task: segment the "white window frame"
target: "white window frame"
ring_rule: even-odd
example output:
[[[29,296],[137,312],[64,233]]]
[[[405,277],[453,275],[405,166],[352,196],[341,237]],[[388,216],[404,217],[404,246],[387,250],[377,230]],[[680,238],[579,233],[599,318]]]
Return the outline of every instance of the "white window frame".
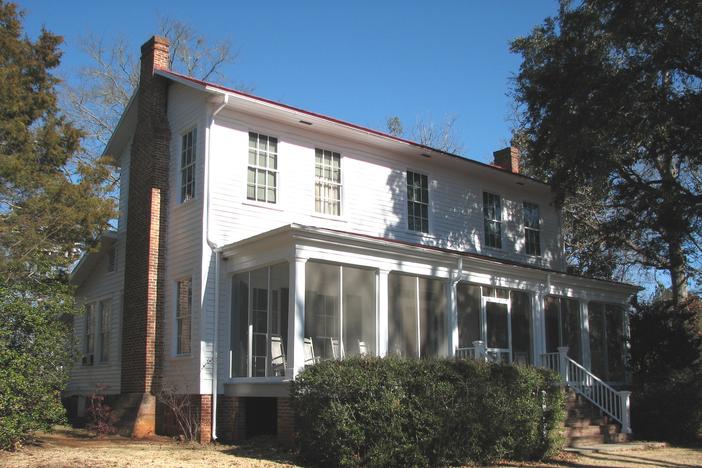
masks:
[[[174,356],[190,356],[192,349],[192,334],[193,282],[191,277],[189,278],[183,278],[175,282],[175,303],[174,326]],[[183,314],[181,310],[180,295],[180,285],[185,282],[189,282],[188,301],[189,301],[187,314]],[[189,323],[187,341],[187,351],[183,351],[182,338],[180,331],[183,328],[179,328],[180,321],[187,319]]]
[[[96,331],[96,318],[97,302],[92,302],[85,305],[84,321],[83,326],[83,365],[93,365],[94,363]]]
[[[98,302],[97,333],[97,342],[99,345],[99,363],[107,363],[110,359],[111,331],[112,309],[112,299],[108,298]],[[105,306],[107,306],[107,317],[105,317]],[[107,343],[107,348],[105,348],[105,343]]]
[[[343,213],[343,159],[341,152],[323,148],[315,147],[315,213],[318,214],[336,217],[341,217]],[[329,165],[325,164],[325,158],[329,152],[330,162],[333,158],[338,157],[339,182],[337,182],[330,178],[324,177],[324,171],[327,167],[330,171],[334,170],[333,164]],[[326,191],[325,189],[331,187],[338,188],[338,199],[329,198],[325,196]],[[337,204],[337,214],[327,210],[333,204]],[[321,152],[322,160],[321,166],[318,165],[317,158],[318,152]],[[320,197],[316,196],[319,190]]]
[[[196,197],[196,172],[197,150],[197,127],[193,127],[181,133],[180,160],[180,202],[184,203]],[[190,140],[188,144],[186,142],[190,134]]]
[[[265,134],[250,129],[248,132],[246,176],[245,177],[246,181],[245,185],[246,197],[246,202],[261,204],[265,206],[279,205],[280,201],[280,191],[279,152],[280,140],[278,137]],[[275,140],[276,148],[275,152],[265,150],[266,167],[259,165],[259,160],[262,150],[258,149],[261,137],[267,138],[267,148],[270,148],[270,139]],[[268,184],[268,179],[269,175],[273,175],[274,179],[274,183],[272,187],[275,199],[274,201],[269,201],[268,193],[271,188]],[[268,165],[270,153],[273,153],[275,163],[273,168]],[[266,176],[263,184],[258,184],[258,179],[260,172]],[[259,199],[258,194],[258,190],[262,187],[264,191],[264,195],[263,199]],[[256,148],[251,146],[252,135],[256,135]],[[249,179],[249,173],[254,170],[254,180],[252,185]],[[254,160],[252,165],[251,158],[251,151],[255,152]],[[251,185],[253,189],[253,196],[248,192]]]
[[[407,229],[411,232],[429,235],[430,230],[430,208],[431,204],[430,197],[430,179],[429,174],[409,168],[405,170],[405,191],[407,203],[406,202],[407,224]],[[425,177],[427,182],[426,186],[427,198],[426,203],[421,201],[410,200],[409,183],[409,177],[410,173],[420,176],[420,185],[421,183],[421,178]],[[427,210],[426,221],[426,230],[423,229],[422,222],[424,219],[423,215],[419,217],[420,225],[419,229],[412,228],[410,225],[410,217],[414,217],[414,215],[410,213],[410,204],[417,204],[421,206],[425,205]],[[420,186],[420,191],[424,188]]]
[[[534,202],[523,201],[522,208],[523,212],[524,234],[524,248],[525,254],[530,256],[539,257],[542,255],[541,240],[541,219],[540,206]],[[537,222],[537,227],[528,226],[526,213],[528,205],[535,207],[538,219]],[[534,232],[536,236],[536,252],[529,252],[528,232]]]
[[[484,190],[483,193],[483,215],[484,227],[483,234],[485,246],[492,249],[502,250],[503,246],[502,236],[503,232],[502,226],[503,208],[503,197],[499,194]],[[486,202],[490,202],[489,197],[496,197],[499,202],[499,218],[488,218],[486,211],[488,206]],[[496,223],[499,228],[499,239],[498,237],[499,245],[488,245],[488,223]]]

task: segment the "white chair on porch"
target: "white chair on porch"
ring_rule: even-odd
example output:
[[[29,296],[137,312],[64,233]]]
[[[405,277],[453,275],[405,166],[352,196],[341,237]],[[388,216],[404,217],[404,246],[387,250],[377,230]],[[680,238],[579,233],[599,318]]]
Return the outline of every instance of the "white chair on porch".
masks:
[[[271,348],[271,368],[273,375],[278,376],[284,376],[286,369],[286,360],[285,353],[281,337],[273,335],[275,336],[271,336],[270,342]]]
[[[359,340],[358,342],[359,354],[361,356],[368,356],[368,349],[367,344],[363,341]]]
[[[304,356],[304,366],[312,365],[319,362],[320,358],[317,356],[315,356],[312,338],[304,338],[303,346]]]
[[[335,359],[342,359],[344,354],[343,348],[338,338],[329,338],[330,340],[330,346],[332,353],[332,358]]]

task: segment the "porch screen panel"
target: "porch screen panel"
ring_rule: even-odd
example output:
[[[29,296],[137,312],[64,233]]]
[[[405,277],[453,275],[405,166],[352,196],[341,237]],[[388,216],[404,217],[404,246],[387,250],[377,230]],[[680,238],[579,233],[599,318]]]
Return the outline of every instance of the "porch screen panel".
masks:
[[[533,360],[531,352],[532,348],[531,303],[529,294],[521,291],[510,291],[511,311],[513,362],[520,364],[531,364]]]
[[[546,353],[556,353],[560,344],[559,316],[560,314],[560,301],[558,297],[552,296],[547,296],[545,299],[545,321],[546,343]]]
[[[487,348],[500,348],[504,349],[509,348],[508,313],[506,304],[491,302],[486,302],[487,336]]]
[[[388,353],[408,357],[418,357],[417,329],[417,302],[416,298],[417,290],[417,284],[416,277],[392,273],[388,277],[389,295],[388,340]]]
[[[624,364],[623,360],[624,348],[624,312],[622,307],[614,304],[605,304],[605,321],[607,340],[606,344],[607,352],[608,379],[614,381],[624,381]]]
[[[418,277],[420,317],[420,356],[424,358],[427,357],[433,357],[446,356],[448,351],[448,344],[446,328],[446,319],[447,297],[444,281]]]
[[[251,286],[252,290],[251,299],[252,339],[252,360],[251,365],[252,367],[251,376],[256,377],[266,376],[268,348],[268,267],[251,272]]]
[[[270,319],[270,332],[271,336],[280,336],[283,344],[283,349],[287,357],[288,349],[288,324],[289,290],[289,267],[288,262],[270,267],[270,281],[271,287],[270,300],[271,304]]]
[[[305,336],[312,339],[315,354],[323,359],[333,359],[332,341],[339,343],[340,337],[340,270],[339,266],[310,261],[306,266],[305,322]]]
[[[468,348],[473,347],[473,342],[481,339],[480,317],[481,303],[481,287],[463,282],[457,283],[457,291],[458,327],[459,333],[458,348]]]
[[[232,308],[231,331],[231,375],[234,377],[244,377],[248,376],[248,305],[249,283],[249,273],[242,273],[234,276],[232,280]]]
[[[366,269],[342,266],[343,312],[343,345],[346,356],[360,355],[361,345],[365,344],[367,354],[375,355],[376,317],[376,276],[375,271]]]
[[[594,302],[590,302],[588,306],[589,335],[590,341],[591,368],[594,374],[603,379],[607,380],[607,351],[605,342],[606,336],[604,313],[604,304]]]
[[[579,363],[582,363],[581,346],[581,332],[580,309],[579,302],[573,299],[561,298],[561,309],[563,346],[569,346],[568,356],[572,359]]]

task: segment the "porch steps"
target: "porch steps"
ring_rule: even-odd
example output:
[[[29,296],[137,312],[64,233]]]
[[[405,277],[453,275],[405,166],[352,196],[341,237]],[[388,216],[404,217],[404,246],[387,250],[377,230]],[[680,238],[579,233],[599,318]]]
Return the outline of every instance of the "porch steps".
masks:
[[[565,424],[566,447],[584,447],[605,444],[625,443],[629,441],[628,435],[620,432],[621,426],[617,423],[612,421],[596,407],[586,399],[571,389],[567,390],[566,406],[567,416]]]

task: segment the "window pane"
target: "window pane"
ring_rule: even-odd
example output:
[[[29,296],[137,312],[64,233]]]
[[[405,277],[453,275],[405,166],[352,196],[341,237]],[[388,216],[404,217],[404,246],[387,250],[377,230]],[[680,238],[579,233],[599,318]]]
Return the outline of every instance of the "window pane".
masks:
[[[480,321],[481,295],[480,287],[463,282],[459,282],[457,286],[458,324],[459,335],[458,348],[464,348],[473,347],[473,342],[481,339]]]
[[[376,277],[375,271],[366,269],[342,266],[343,284],[343,345],[346,356],[364,354],[375,355],[375,343],[376,327],[375,306],[376,293],[375,289]]]
[[[388,353],[408,357],[414,357],[418,356],[416,295],[417,282],[415,277],[391,273],[389,277],[389,294]]]
[[[335,350],[338,358],[343,351],[339,348],[332,349],[332,343],[339,343],[340,337],[339,315],[340,281],[340,266],[309,261],[306,265],[305,337],[311,338],[313,342],[313,347],[316,355],[326,359],[333,359]]]
[[[520,364],[529,364],[533,363],[532,355],[531,310],[530,294],[520,291],[510,291],[511,308],[510,310],[511,318],[512,340],[513,362]]]
[[[607,378],[607,368],[606,345],[605,340],[606,336],[605,331],[604,308],[604,304],[594,302],[590,302],[588,306],[588,313],[590,340],[591,367],[594,374],[606,380]]]
[[[284,351],[288,353],[288,321],[289,299],[289,267],[288,263],[284,263],[271,267],[270,272],[271,294],[271,313],[270,317],[271,329],[271,336],[280,336],[282,340]]]
[[[487,348],[500,348],[504,349],[509,347],[508,327],[508,320],[507,305],[493,302],[487,302],[486,305],[487,331]]]
[[[607,351],[608,379],[612,381],[624,381],[624,364],[623,360],[624,346],[623,308],[613,304],[607,304],[605,313],[607,332]]]
[[[265,376],[266,372],[268,333],[268,267],[253,271],[250,275],[251,285],[251,311],[252,345],[252,376]]]
[[[190,344],[191,338],[191,316],[192,294],[192,284],[191,280],[185,280],[177,282],[177,298],[176,317],[179,325],[177,337],[176,350],[177,354],[185,354],[190,353],[191,348]]]
[[[424,358],[446,356],[448,351],[448,345],[446,327],[446,298],[445,283],[440,280],[429,279],[419,277],[420,336],[420,355]]]
[[[546,340],[546,353],[556,353],[560,344],[559,317],[560,315],[560,303],[559,298],[552,296],[547,296],[545,299],[545,318]]]
[[[233,377],[247,377],[248,346],[248,309],[249,277],[249,273],[243,273],[234,276],[232,282],[232,309],[231,332],[231,343],[232,367],[231,372]]]

